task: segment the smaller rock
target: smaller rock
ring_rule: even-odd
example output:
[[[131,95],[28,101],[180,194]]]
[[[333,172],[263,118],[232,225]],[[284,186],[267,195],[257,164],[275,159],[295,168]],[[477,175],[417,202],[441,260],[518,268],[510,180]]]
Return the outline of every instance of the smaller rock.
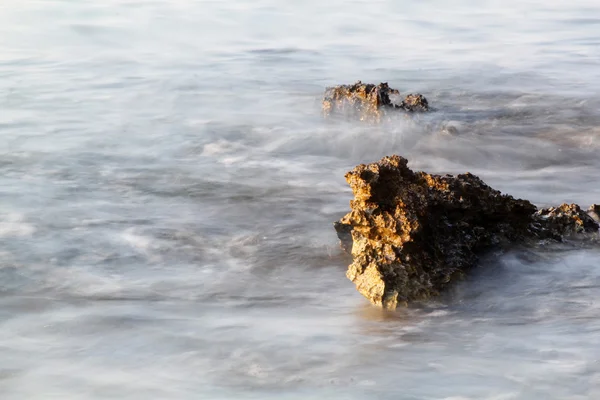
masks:
[[[429,111],[429,107],[427,99],[423,95],[419,94],[408,94],[402,102],[398,107],[403,109],[407,111],[415,112],[422,112]]]
[[[429,106],[425,97],[420,94],[410,94],[399,104],[395,104],[390,100],[390,95],[400,95],[399,91],[389,87],[388,83],[381,83],[377,85],[371,84],[365,84],[359,81],[352,85],[339,85],[334,87],[330,87],[325,90],[323,102],[323,112],[325,116],[337,115],[358,116],[360,120],[375,121],[379,121],[386,111],[398,109],[413,112],[421,112],[429,110]]]
[[[594,232],[598,230],[598,224],[590,215],[582,210],[578,204],[567,204],[565,203],[560,206],[540,209],[534,215],[534,220],[536,219],[543,223],[545,229],[541,232],[540,236],[546,236],[560,241],[566,236],[588,232]]]

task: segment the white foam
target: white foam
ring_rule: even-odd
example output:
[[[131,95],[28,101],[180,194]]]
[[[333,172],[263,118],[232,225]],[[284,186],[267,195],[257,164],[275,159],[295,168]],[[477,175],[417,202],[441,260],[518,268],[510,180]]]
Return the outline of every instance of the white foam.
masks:
[[[16,213],[11,213],[0,216],[0,237],[23,237],[30,236],[36,231],[36,227],[33,225],[24,221],[24,216],[20,214]]]
[[[426,315],[429,317],[442,317],[451,314],[449,311],[445,310],[436,310],[429,313]]]
[[[240,150],[243,146],[241,144],[225,140],[218,140],[218,141],[210,143],[204,145],[201,154],[203,156],[216,156],[233,152]]]
[[[152,243],[152,239],[146,236],[135,233],[135,228],[128,228],[121,234],[121,238],[131,246],[137,250],[146,251],[150,249]]]

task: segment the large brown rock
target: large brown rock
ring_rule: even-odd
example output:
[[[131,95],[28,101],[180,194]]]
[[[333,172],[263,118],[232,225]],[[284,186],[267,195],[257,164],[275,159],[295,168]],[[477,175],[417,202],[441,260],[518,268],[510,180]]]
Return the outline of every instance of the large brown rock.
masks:
[[[598,224],[576,205],[565,205],[555,208],[539,210],[527,200],[516,199],[491,188],[476,176],[468,173],[455,176],[447,175],[443,176],[411,171],[407,165],[407,160],[399,156],[390,156],[371,164],[358,166],[345,175],[354,193],[350,212],[334,225],[344,246],[351,249],[353,261],[347,272],[347,277],[356,284],[357,289],[375,305],[392,308],[412,300],[425,299],[438,294],[451,282],[462,275],[477,262],[479,254],[502,244],[520,243],[529,239],[542,239],[559,240],[566,235],[598,231]]]
[[[361,120],[378,121],[388,110],[421,111],[428,111],[429,107],[428,102],[425,97],[420,94],[408,94],[400,104],[395,104],[390,100],[390,95],[400,95],[398,90],[390,88],[387,83],[381,83],[377,85],[371,84],[365,84],[359,81],[352,85],[342,85],[326,88],[323,101],[323,111],[326,116],[337,114],[345,115],[358,116]]]

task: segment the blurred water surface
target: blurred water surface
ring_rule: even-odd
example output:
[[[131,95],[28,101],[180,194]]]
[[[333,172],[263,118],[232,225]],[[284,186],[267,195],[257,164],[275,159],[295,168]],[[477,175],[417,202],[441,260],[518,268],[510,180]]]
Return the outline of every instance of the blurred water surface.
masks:
[[[370,307],[344,275],[349,259],[340,252],[331,223],[346,212],[351,195],[342,175],[353,166],[395,153],[408,157],[413,168],[442,173],[474,172],[495,188],[543,205],[574,201],[586,206],[600,200],[600,111],[600,4],[595,1],[467,1],[445,2],[240,0],[222,1],[148,0],[144,1],[6,0],[0,5],[0,388],[1,399],[233,399],[587,399],[600,397],[600,275],[597,249],[571,246],[520,251],[486,259],[472,277],[439,300],[389,314]],[[377,127],[353,121],[322,121],[319,99],[325,86],[356,81],[387,82],[404,92],[421,91],[437,111],[412,118],[399,116]]]

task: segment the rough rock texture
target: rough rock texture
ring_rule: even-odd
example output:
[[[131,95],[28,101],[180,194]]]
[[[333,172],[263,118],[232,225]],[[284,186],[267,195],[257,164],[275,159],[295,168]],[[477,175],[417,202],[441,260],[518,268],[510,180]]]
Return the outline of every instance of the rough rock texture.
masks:
[[[528,201],[513,198],[489,187],[479,178],[469,173],[456,176],[447,175],[443,176],[411,171],[407,166],[407,160],[399,156],[392,156],[368,165],[360,165],[345,175],[356,197],[351,202],[351,211],[334,225],[344,246],[351,249],[353,259],[346,276],[356,284],[357,289],[374,304],[388,308],[395,308],[398,303],[404,304],[411,300],[424,299],[437,294],[449,283],[460,276],[477,262],[479,254],[495,246],[520,242],[530,239],[561,239],[563,235],[598,231],[598,224],[577,206],[564,204],[559,207],[539,210]]]
[[[352,85],[341,85],[327,88],[324,95],[323,104],[323,111],[326,116],[335,114],[350,115],[357,115],[362,120],[377,121],[385,114],[386,110],[401,109],[407,111],[429,111],[428,103],[425,97],[419,94],[410,94],[399,104],[395,104],[390,100],[390,95],[400,95],[398,90],[390,88],[387,83],[381,83],[377,85],[371,84],[363,84],[360,80]]]
[[[429,110],[428,100],[421,94],[408,94],[405,98],[401,104],[396,108],[401,108],[407,111],[419,111],[423,112]]]
[[[598,231],[598,223],[593,219],[593,214],[596,210],[591,206],[587,213],[582,210],[578,204],[563,204],[557,207],[544,208],[536,212],[534,216],[535,223],[533,224],[534,230],[537,225],[543,227],[535,233],[540,237],[548,237],[559,241],[566,237],[581,233]]]

